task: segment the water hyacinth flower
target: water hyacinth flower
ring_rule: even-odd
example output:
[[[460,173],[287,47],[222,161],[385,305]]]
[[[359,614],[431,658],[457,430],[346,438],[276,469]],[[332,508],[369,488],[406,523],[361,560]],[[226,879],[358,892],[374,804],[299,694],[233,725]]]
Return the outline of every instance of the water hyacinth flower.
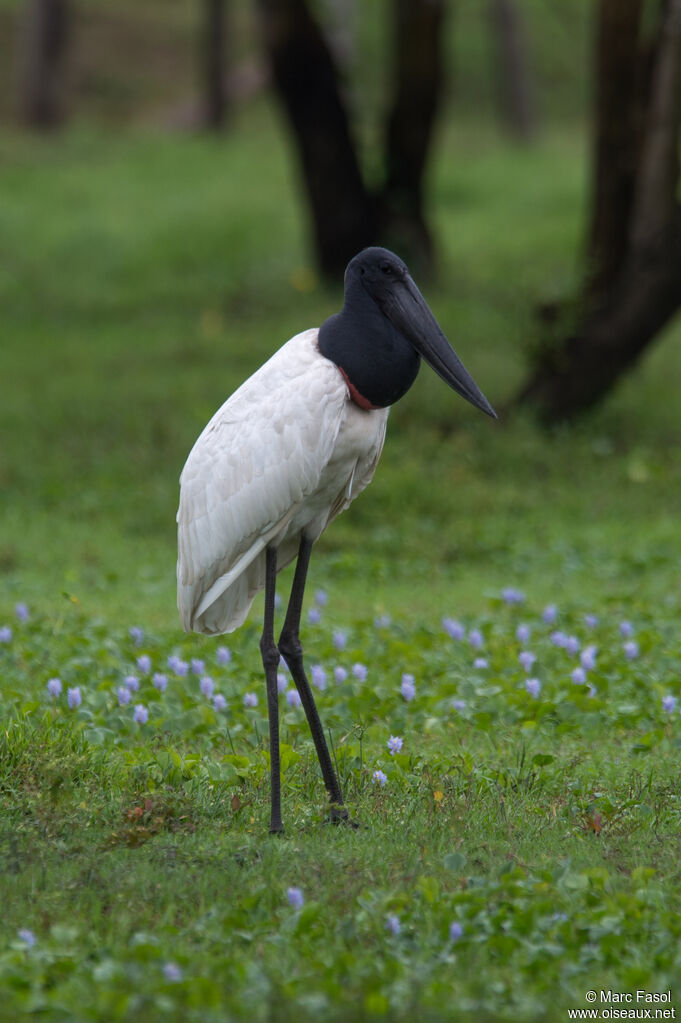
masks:
[[[191,669],[192,673],[200,677],[204,674],[205,670],[205,664],[204,660],[197,658],[192,658],[190,664]]]
[[[286,675],[281,672],[277,672],[277,689],[279,694],[285,693],[287,689],[288,685],[288,681]]]
[[[368,671],[367,667],[363,664],[358,662],[353,665],[352,670],[353,675],[358,681],[363,682],[366,680]]]
[[[378,769],[374,771],[372,776],[373,782],[383,787],[387,781],[387,776],[382,770]]]
[[[315,664],[310,669],[312,684],[321,691],[324,691],[326,687],[326,673],[323,667],[319,664]]]
[[[328,602],[328,596],[325,590],[321,589],[316,590],[314,599],[317,605],[321,607],[325,606]]]
[[[628,620],[624,620],[620,622],[619,628],[620,634],[622,638],[627,638],[633,636],[634,632],[633,624]]]
[[[174,962],[166,962],[163,966],[163,974],[165,979],[170,983],[178,983],[182,981],[183,977],[182,969]]]
[[[396,936],[400,934],[401,930],[401,923],[399,918],[396,914],[390,913],[386,918],[385,927],[392,935]]]
[[[188,673],[189,667],[188,663],[176,655],[170,655],[168,658],[168,667],[179,677],[185,677]]]
[[[483,657],[477,657],[473,663],[473,667],[480,670],[488,668],[488,660]]]
[[[82,697],[80,687],[76,686],[74,687],[69,687],[67,691],[67,701],[70,709],[76,709],[82,704]]]
[[[443,617],[442,622],[442,626],[447,635],[454,640],[461,641],[465,636],[466,630],[462,623],[454,619],[447,617]]]
[[[668,713],[672,713],[676,707],[677,701],[676,697],[670,694],[667,694],[662,699],[662,705],[664,710]]]
[[[525,685],[526,690],[533,698],[537,698],[541,689],[541,684],[538,678],[530,678],[526,680]]]
[[[456,942],[462,937],[463,933],[463,926],[458,921],[454,921],[450,924],[449,931],[449,937],[452,942]]]
[[[588,613],[584,615],[584,622],[587,627],[591,629],[596,628],[599,623],[599,617],[594,614]]]
[[[529,641],[531,635],[531,631],[530,627],[526,624],[521,624],[517,627],[515,635],[518,642],[525,644]]]
[[[215,711],[219,712],[225,710],[227,706],[227,701],[223,694],[218,693],[213,696],[213,704]]]
[[[301,699],[300,695],[296,689],[290,689],[286,691],[286,699],[289,706],[293,708],[298,708],[301,704]]]
[[[596,664],[596,659],[598,651],[597,647],[593,645],[589,645],[580,653],[580,662],[585,671],[589,671],[594,669]]]
[[[595,686],[591,683],[588,683],[588,695],[591,699],[597,695],[597,690]]]
[[[36,934],[31,930],[27,928],[21,928],[17,933],[19,939],[29,948],[34,947],[37,942]]]
[[[466,707],[466,701],[459,699],[455,699],[452,703],[452,708],[457,711],[462,712]]]
[[[336,666],[334,669],[334,678],[337,683],[342,683],[346,681],[348,676],[348,672],[344,667],[340,666]]]
[[[13,635],[12,629],[6,625],[1,627],[0,628],[0,643],[7,644],[11,642]]]
[[[530,651],[524,650],[518,655],[518,660],[525,672],[528,674],[536,660],[536,655]]]
[[[396,753],[400,752],[403,746],[403,738],[396,736],[391,736],[387,742],[387,746],[389,751],[393,757]]]
[[[151,659],[148,655],[144,654],[138,657],[136,662],[138,670],[144,675],[149,674],[151,670]]]
[[[129,689],[125,686],[120,686],[117,690],[117,695],[119,706],[123,707],[130,703],[131,699],[131,693]]]
[[[337,629],[333,631],[333,644],[335,648],[340,651],[345,650],[347,643],[347,637],[345,632]]]
[[[165,692],[167,685],[167,677],[164,673],[156,672],[153,676],[152,682],[155,688],[161,693]]]
[[[139,680],[136,676],[131,674],[126,676],[123,681],[125,686],[130,690],[134,692],[139,691]]]
[[[149,716],[148,708],[142,704],[137,704],[134,709],[133,718],[136,723],[141,724],[146,724]]]
[[[586,673],[583,667],[575,667],[571,674],[572,683],[582,685],[586,683]]]
[[[524,603],[525,599],[525,594],[514,587],[506,587],[501,592],[502,601],[509,605],[515,605]]]
[[[29,619],[30,615],[29,609],[27,605],[23,602],[19,602],[14,606],[15,614],[17,618],[20,622],[25,623]]]
[[[131,626],[128,631],[130,638],[135,646],[141,646],[144,640],[144,632],[142,628],[138,626]]]
[[[231,652],[227,646],[219,646],[216,652],[216,661],[219,666],[225,666],[231,662]]]
[[[577,654],[579,651],[581,646],[580,642],[577,637],[571,635],[566,638],[565,645],[565,649],[568,654],[573,655]]]
[[[468,635],[468,640],[471,646],[475,649],[481,649],[484,644],[484,641],[482,633],[479,629],[471,629]]]
[[[294,885],[287,888],[286,894],[288,901],[292,908],[297,910],[301,909],[304,904],[304,896],[302,890]]]
[[[625,655],[628,660],[633,660],[639,657],[640,651],[639,644],[634,640],[629,640],[623,644],[623,650]]]
[[[558,607],[554,604],[549,604],[544,609],[542,613],[542,621],[546,624],[553,624],[556,620],[558,616]]]
[[[243,703],[245,707],[250,708],[255,708],[258,704],[258,695],[252,692],[247,692],[243,698]]]
[[[62,682],[57,676],[48,680],[46,687],[50,696],[56,698],[61,694],[62,690]]]
[[[200,690],[203,696],[208,699],[212,698],[214,691],[214,682],[212,678],[208,676],[203,676],[200,680]]]
[[[317,625],[321,620],[322,615],[319,608],[312,606],[308,611],[308,615],[307,615],[309,624],[313,625]]]
[[[554,646],[561,648],[565,648],[567,643],[568,637],[564,632],[558,630],[551,633],[550,640]]]
[[[415,697],[416,692],[415,687],[415,680],[413,675],[408,673],[403,673],[401,681],[400,691],[402,696],[406,702],[411,702]]]

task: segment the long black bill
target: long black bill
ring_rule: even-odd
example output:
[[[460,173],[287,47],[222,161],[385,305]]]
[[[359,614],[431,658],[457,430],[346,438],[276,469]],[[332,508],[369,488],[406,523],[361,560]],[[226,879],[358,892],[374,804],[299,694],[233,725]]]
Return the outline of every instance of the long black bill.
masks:
[[[496,419],[497,415],[449,343],[415,283],[408,275],[384,298],[386,314],[394,324],[432,368],[449,386],[476,407]]]

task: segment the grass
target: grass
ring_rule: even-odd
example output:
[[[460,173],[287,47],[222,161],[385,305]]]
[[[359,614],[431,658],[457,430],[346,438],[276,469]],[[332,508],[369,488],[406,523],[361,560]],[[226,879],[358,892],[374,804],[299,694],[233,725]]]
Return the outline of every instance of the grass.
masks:
[[[3,324],[0,477],[0,624],[12,628],[0,645],[0,702],[5,724],[0,751],[0,934],[1,1020],[39,1012],[46,1019],[553,1020],[583,1006],[587,989],[673,991],[679,977],[679,713],[662,699],[681,696],[676,566],[681,550],[675,507],[679,478],[675,384],[679,368],[677,325],[588,422],[545,436],[523,417],[490,423],[457,400],[426,370],[392,414],[382,462],[370,490],[323,537],[313,558],[309,593],[327,591],[321,623],[306,628],[309,663],[325,666],[328,686],[318,699],[358,830],[324,826],[324,794],[301,712],[281,698],[286,835],[280,842],[267,837],[267,750],[256,609],[251,622],[230,639],[231,662],[216,664],[216,643],[181,635],[174,610],[174,515],[179,471],[196,434],[222,399],[287,337],[338,308],[339,290],[319,285],[308,265],[291,170],[268,109],[257,104],[223,141],[129,134],[110,138],[80,126],[55,143],[6,136],[0,144]],[[452,341],[493,403],[503,404],[523,376],[537,301],[568,295],[575,281],[584,201],[582,141],[568,129],[528,150],[506,149],[489,129],[461,125],[445,130],[432,177],[431,208],[442,251],[439,278],[422,286]],[[589,687],[570,680],[579,658],[550,641],[555,628],[599,649]],[[167,665],[171,655],[201,659],[228,706],[220,711],[199,692],[199,675],[177,676]],[[515,630],[528,623],[540,693],[528,692]],[[443,631],[443,615],[483,632],[481,652]],[[163,694],[135,664],[142,653],[169,679]],[[639,656],[626,658],[621,620],[631,620]],[[415,676],[416,698],[408,703],[399,690],[404,671]],[[131,673],[141,682],[123,706],[117,692]],[[507,605],[499,596],[509,585],[525,592],[525,603]],[[541,621],[547,603],[560,606],[555,626]],[[391,734],[403,738],[403,750],[391,757],[386,744]],[[65,691],[78,686],[83,702],[71,710]],[[303,891],[302,909],[288,904],[291,885]],[[14,618],[19,600],[31,607],[27,623]],[[351,674],[358,661],[369,667],[365,684]],[[45,684],[58,676],[62,695],[50,698]],[[343,685],[330,680],[338,664],[350,673]],[[346,633],[345,650],[334,647],[333,629]],[[133,720],[138,702],[149,711],[145,724]],[[141,646],[127,633],[130,625],[143,628]],[[246,692],[259,694],[258,707],[244,707]]]

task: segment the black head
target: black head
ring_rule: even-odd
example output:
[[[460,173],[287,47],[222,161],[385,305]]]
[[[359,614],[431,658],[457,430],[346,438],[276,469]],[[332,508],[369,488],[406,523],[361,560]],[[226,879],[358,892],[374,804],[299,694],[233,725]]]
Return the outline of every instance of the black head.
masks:
[[[406,341],[413,351],[423,358],[447,384],[474,405],[496,419],[496,414],[452,348],[412,278],[405,263],[391,251],[380,247],[371,247],[363,250],[348,263],[345,275],[345,307],[364,307],[366,317],[366,301],[359,296],[368,296],[387,321],[386,328]],[[414,372],[406,387],[413,382]]]

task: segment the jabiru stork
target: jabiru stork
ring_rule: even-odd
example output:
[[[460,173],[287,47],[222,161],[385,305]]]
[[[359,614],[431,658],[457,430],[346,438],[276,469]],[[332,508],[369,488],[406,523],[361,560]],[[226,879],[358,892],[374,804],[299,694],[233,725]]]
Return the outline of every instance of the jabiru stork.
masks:
[[[178,522],[178,607],[185,630],[214,635],[233,631],[244,622],[255,595],[264,588],[264,622],[260,645],[266,681],[271,765],[271,833],[283,831],[281,812],[277,668],[282,655],[290,671],[308,720],[335,822],[349,819],[305,670],[299,632],[305,583],[312,546],[327,526],[371,481],[383,446],[389,409],[414,383],[422,357],[452,389],[488,415],[497,416],[448,342],[403,261],[387,249],[372,246],[355,255],[345,270],[343,309],[317,327],[292,337],[222,405],[199,436],[182,470]],[[282,632],[275,642],[274,619],[276,575],[298,555]]]

